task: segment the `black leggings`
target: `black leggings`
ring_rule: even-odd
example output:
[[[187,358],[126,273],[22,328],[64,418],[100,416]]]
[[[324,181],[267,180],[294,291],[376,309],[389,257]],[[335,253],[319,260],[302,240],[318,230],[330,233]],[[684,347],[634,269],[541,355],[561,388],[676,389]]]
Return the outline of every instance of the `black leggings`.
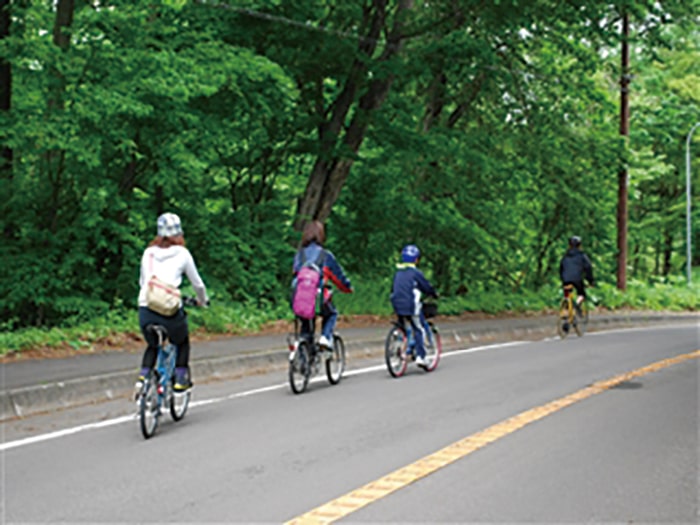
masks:
[[[577,294],[584,298],[586,297],[585,290],[584,282],[582,281],[569,281],[563,283],[563,286],[569,285],[569,284],[573,285],[576,290]]]
[[[176,363],[176,367],[180,368],[184,368],[188,367],[190,348],[187,318],[183,309],[180,309],[174,316],[166,317],[152,311],[145,307],[139,307],[139,323],[143,336],[146,341],[148,346],[145,350],[142,361],[142,367],[151,369],[155,367],[157,356],[157,347],[158,343],[157,336],[151,331],[146,330],[147,326],[153,324],[163,325],[166,329],[170,340],[178,348]]]

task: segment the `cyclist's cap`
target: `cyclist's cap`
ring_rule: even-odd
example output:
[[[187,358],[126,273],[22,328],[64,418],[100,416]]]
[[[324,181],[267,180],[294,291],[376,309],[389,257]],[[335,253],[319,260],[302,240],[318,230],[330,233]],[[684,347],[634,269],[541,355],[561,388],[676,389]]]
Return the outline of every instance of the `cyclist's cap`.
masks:
[[[417,246],[413,245],[406,245],[402,250],[401,254],[401,258],[402,262],[407,263],[415,263],[420,256],[420,251]]]
[[[170,213],[165,213],[158,217],[157,224],[157,235],[161,237],[170,237],[180,235],[183,233],[180,219],[176,214]]]

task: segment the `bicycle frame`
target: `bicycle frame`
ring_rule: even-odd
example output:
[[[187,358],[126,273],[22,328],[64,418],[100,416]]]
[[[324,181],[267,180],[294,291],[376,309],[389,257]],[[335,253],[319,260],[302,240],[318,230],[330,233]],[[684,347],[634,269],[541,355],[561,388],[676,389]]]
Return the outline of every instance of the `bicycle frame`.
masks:
[[[174,421],[179,421],[184,417],[189,404],[190,394],[189,390],[180,395],[175,395],[172,384],[175,370],[178,350],[176,345],[166,341],[167,333],[162,326],[154,325],[150,329],[154,331],[158,338],[158,353],[153,375],[145,381],[138,399],[139,415],[141,430],[143,435],[147,439],[153,436],[158,426],[158,422],[164,411],[169,410]]]
[[[415,361],[417,357],[415,350],[415,335],[410,322],[406,317],[399,316],[392,321],[392,326],[386,339],[385,346],[385,361],[390,374],[395,378],[403,376],[409,361]],[[425,347],[428,364],[420,367],[429,372],[435,369],[439,363],[442,352],[442,346],[440,334],[437,326],[424,315],[421,315],[420,321],[424,328],[426,334]]]
[[[421,316],[421,320],[427,339],[424,344],[434,345],[433,334],[434,324],[430,321]],[[407,335],[408,341],[408,352],[411,353],[415,347],[415,339],[412,326],[410,322],[406,322],[403,327]],[[401,327],[401,322],[397,320],[393,322],[397,326]]]
[[[318,373],[319,361],[317,358],[322,353],[318,351],[318,348],[316,332],[316,320],[317,315],[313,319],[309,320],[310,324],[310,331],[308,335],[301,335],[301,319],[295,316],[294,325],[294,333],[292,337],[288,337],[288,347],[290,351],[290,359],[291,359],[294,351],[298,348],[299,344],[302,340],[306,341],[310,349],[310,364],[309,362],[310,367],[314,369],[314,375]]]
[[[140,425],[143,436],[147,439],[153,436],[158,426],[158,422],[164,411],[169,409],[172,419],[177,422],[184,417],[189,405],[191,394],[191,389],[187,389],[181,393],[174,391],[174,378],[177,361],[178,349],[176,345],[169,341],[166,327],[156,323],[145,327],[157,336],[157,354],[155,366],[152,375],[144,381],[140,391],[136,396]],[[191,297],[183,297],[183,306],[194,306],[198,304],[196,299]]]
[[[320,371],[322,365],[324,365],[329,384],[335,385],[341,380],[345,367],[345,349],[343,340],[337,333],[333,333],[332,342],[333,348],[329,351],[322,351],[316,339],[316,317],[310,320],[310,334],[302,336],[300,332],[301,320],[296,316],[294,323],[294,333],[287,336],[287,342],[289,350],[289,380],[293,393],[298,394],[306,390],[310,377],[317,375]]]
[[[573,322],[575,314],[574,307],[574,301],[576,297],[576,291],[573,285],[569,284],[563,287],[563,292],[567,305],[567,318],[570,323]]]
[[[172,379],[174,374],[177,352],[177,347],[171,343],[164,343],[160,342],[158,349],[158,354],[157,363],[155,369],[157,373],[158,383],[158,407],[167,409],[170,399]]]
[[[563,297],[560,304],[558,315],[557,330],[561,338],[565,338],[568,334],[571,327],[574,329],[578,336],[582,336],[585,330],[585,326],[588,321],[588,314],[583,301],[579,306],[577,300],[578,294],[573,284],[567,284],[563,286]]]

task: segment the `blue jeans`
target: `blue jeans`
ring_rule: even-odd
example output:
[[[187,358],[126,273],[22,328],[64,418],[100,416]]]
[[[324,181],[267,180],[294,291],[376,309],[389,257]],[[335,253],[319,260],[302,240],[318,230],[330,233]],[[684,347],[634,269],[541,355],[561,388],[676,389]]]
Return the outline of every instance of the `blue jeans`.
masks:
[[[430,328],[422,312],[418,315],[406,316],[400,315],[399,320],[406,329],[411,345],[415,350],[417,357],[425,357],[425,341],[427,337],[429,341],[431,341]],[[410,323],[410,328],[406,327],[405,322],[407,319]]]

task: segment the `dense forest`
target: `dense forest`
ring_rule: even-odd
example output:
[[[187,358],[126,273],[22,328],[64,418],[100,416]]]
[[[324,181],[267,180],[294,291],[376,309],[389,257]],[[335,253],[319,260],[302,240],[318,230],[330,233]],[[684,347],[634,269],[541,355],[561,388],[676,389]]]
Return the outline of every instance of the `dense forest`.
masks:
[[[0,151],[2,254],[4,270],[0,275],[0,324],[5,331],[27,326],[51,326],[113,310],[135,308],[140,253],[155,234],[156,217],[167,210],[181,216],[188,245],[211,292],[221,302],[279,306],[287,301],[291,261],[304,220],[314,217],[328,224],[328,244],[358,286],[384,286],[402,245],[412,241],[422,248],[424,269],[445,297],[539,290],[556,285],[558,264],[570,234],[581,235],[599,281],[615,284],[620,260],[618,206],[624,197],[627,214],[624,264],[627,278],[648,282],[684,277],[686,264],[686,147],[689,131],[700,118],[700,1],[696,0],[432,0],[54,0],[0,0]],[[700,139],[691,140],[694,189],[700,182]],[[621,89],[629,101],[628,133],[622,133]],[[693,228],[693,265],[700,263],[700,234]],[[620,172],[629,178],[620,198]],[[623,47],[629,50],[629,66],[623,66]],[[700,212],[694,199],[694,226]]]

